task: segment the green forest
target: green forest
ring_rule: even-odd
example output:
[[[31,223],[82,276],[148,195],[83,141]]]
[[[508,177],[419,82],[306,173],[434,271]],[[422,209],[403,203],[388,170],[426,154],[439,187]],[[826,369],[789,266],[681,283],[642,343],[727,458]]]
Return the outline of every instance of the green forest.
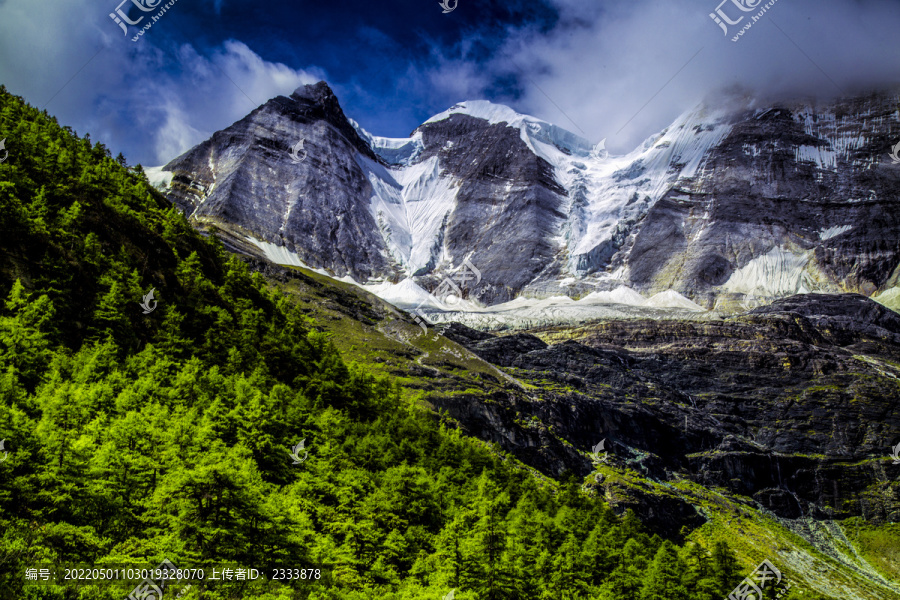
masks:
[[[321,569],[322,579],[312,582],[257,580],[185,585],[165,597],[290,599],[439,598],[476,599],[723,600],[746,575],[727,544],[676,543],[648,532],[631,512],[617,516],[602,500],[586,495],[574,475],[557,482],[537,478],[492,445],[462,435],[454,422],[406,400],[395,383],[344,361],[327,337],[288,298],[224,249],[218,238],[194,232],[185,217],[149,184],[143,171],[16,97],[0,88],[0,131],[10,155],[0,166],[0,433],[8,458],[0,464],[0,597],[8,599],[123,599],[132,589],[126,585],[36,585],[25,580],[25,569],[44,564],[156,566],[165,559],[182,568],[208,568],[221,564]],[[158,306],[147,315],[139,304],[152,287]],[[296,465],[289,451],[303,440],[305,460]]]

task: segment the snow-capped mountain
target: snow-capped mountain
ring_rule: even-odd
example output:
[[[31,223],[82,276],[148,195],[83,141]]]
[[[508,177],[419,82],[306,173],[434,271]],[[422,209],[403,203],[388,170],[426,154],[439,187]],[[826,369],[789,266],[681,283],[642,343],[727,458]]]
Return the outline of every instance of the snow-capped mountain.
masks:
[[[625,156],[610,156],[603,147],[552,124],[486,101],[463,102],[427,120],[406,139],[376,137],[345,116],[329,87],[322,81],[273,100],[150,175],[163,179],[167,194],[201,226],[215,225],[235,248],[262,253],[275,262],[307,266],[337,277],[375,286],[380,294],[417,304],[424,293],[473,264],[480,277],[463,294],[468,308],[563,297],[583,302],[619,288],[618,296],[655,307],[742,309],[783,296],[810,291],[850,291],[895,297],[900,260],[900,165],[893,164],[888,152],[900,136],[898,95],[878,94],[829,104],[799,103],[755,109],[749,101],[740,110],[699,106]]]

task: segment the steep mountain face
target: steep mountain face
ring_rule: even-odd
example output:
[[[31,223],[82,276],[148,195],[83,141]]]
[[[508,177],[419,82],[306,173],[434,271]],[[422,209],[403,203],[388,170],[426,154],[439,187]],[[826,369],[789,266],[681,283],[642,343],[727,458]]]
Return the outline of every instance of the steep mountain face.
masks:
[[[419,130],[423,148],[415,163],[399,176],[404,185],[399,197],[381,195],[372,199],[373,209],[389,234],[392,248],[397,258],[412,274],[420,276],[450,268],[465,259],[478,266],[486,281],[481,295],[487,302],[507,300],[553,265],[559,248],[552,242],[564,217],[565,191],[555,179],[551,166],[531,151],[521,139],[516,129],[463,114],[452,114],[448,118],[428,123]]]
[[[671,287],[708,304],[736,298],[745,303],[819,290],[858,292],[868,296],[896,285],[900,252],[900,170],[889,158],[888,151],[899,133],[897,96],[870,96],[819,107],[804,103],[738,114],[723,140],[710,150],[696,175],[683,179],[652,206],[619,255],[616,263],[627,267],[629,280],[639,289]]]
[[[345,117],[329,88],[322,82],[273,100],[162,168],[173,175],[166,193],[200,224],[215,224],[232,237],[232,245],[282,263],[308,266],[362,283],[408,279],[429,290],[470,262],[482,275],[477,288],[467,292],[475,305],[494,305],[523,295],[542,298],[564,294],[576,298],[625,286],[647,295],[676,291],[706,308],[740,310],[792,294],[816,291],[895,295],[900,263],[899,167],[887,155],[900,127],[897,95],[879,94],[820,106],[806,102],[773,107],[715,110],[701,105],[627,155],[612,158],[604,149],[554,125],[488,102],[464,102],[428,120],[406,140],[375,137]],[[289,149],[303,139],[306,159],[295,164]]]
[[[170,163],[166,168],[174,173],[168,197],[199,222],[212,223],[247,239],[265,241],[274,251],[285,249],[310,266],[329,269],[338,276],[350,275],[365,282],[370,276],[388,276],[396,271],[373,216],[359,200],[372,192],[361,166],[364,162],[377,164],[377,158],[349,124],[331,90],[324,83],[299,89],[290,98],[276,97],[246,117]],[[292,160],[291,149],[302,139],[304,148],[294,153],[296,160]]]

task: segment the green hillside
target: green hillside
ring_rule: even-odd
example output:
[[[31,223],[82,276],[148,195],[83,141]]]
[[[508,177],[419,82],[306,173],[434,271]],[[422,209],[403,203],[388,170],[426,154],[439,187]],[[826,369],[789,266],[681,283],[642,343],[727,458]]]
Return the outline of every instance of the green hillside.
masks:
[[[492,446],[463,435],[452,420],[438,418],[413,392],[415,373],[399,383],[351,346],[352,364],[329,337],[337,325],[345,324],[344,345],[362,332],[350,317],[336,315],[326,324],[286,286],[271,282],[225,251],[215,236],[203,237],[148,184],[139,167],[135,169],[0,88],[0,125],[10,157],[0,166],[0,436],[7,441],[8,458],[0,464],[0,597],[21,599],[122,599],[135,585],[26,585],[25,570],[43,564],[156,565],[166,559],[182,568],[211,568],[224,564],[263,569],[272,566],[320,569],[319,581],[238,581],[175,587],[172,598],[442,598],[455,589],[456,599],[540,598],[674,600],[721,600],[747,574],[723,539],[676,544],[647,532],[631,513],[618,518],[601,500],[584,493],[574,476],[555,482],[539,476]],[[146,315],[139,304],[152,287],[158,306]],[[295,465],[288,452],[302,440],[304,459]],[[788,597],[816,598],[793,589]]]

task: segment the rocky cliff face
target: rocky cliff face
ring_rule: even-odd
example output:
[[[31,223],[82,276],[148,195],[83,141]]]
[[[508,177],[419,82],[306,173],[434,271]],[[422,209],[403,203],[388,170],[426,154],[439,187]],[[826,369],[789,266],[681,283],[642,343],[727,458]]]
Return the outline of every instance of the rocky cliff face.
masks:
[[[900,168],[887,155],[900,130],[897,95],[880,94],[823,105],[795,103],[770,108],[694,109],[627,156],[617,157],[556,126],[487,102],[464,102],[430,119],[405,140],[373,137],[345,116],[330,89],[322,82],[273,100],[164,167],[174,175],[166,193],[200,224],[215,224],[245,248],[252,246],[275,262],[311,266],[338,277],[349,276],[359,282],[410,278],[430,290],[444,277],[459,271],[466,260],[478,267],[483,279],[472,301],[489,306],[524,295],[543,297],[565,294],[576,298],[625,285],[648,295],[673,289],[706,307],[736,312],[792,294],[816,291],[895,295],[900,263]],[[303,139],[302,162],[292,161],[291,148]]]
[[[737,300],[751,303],[809,291],[853,291],[867,295],[896,286],[900,250],[900,165],[893,164],[887,153],[899,135],[896,96],[877,95],[825,105],[788,104],[763,111],[746,111],[734,116],[729,133],[708,154],[695,176],[683,179],[651,207],[614,262],[627,267],[630,281],[639,289],[671,287],[709,305]]]
[[[305,264],[318,268],[326,268],[339,277],[349,275],[364,281],[370,277],[390,275],[396,270],[374,217],[359,200],[372,192],[360,165],[364,160],[375,165],[378,159],[349,123],[327,84],[303,87],[290,97],[275,97],[240,121],[169,163],[165,168],[174,174],[167,196],[200,223],[211,223],[236,236],[247,238],[276,252],[290,253]],[[304,146],[292,154],[291,149],[301,141]]]
[[[516,405],[523,422],[534,416],[557,436],[585,453],[604,438],[611,464],[629,468],[655,480],[674,481],[685,477],[708,487],[719,487],[749,498],[782,517],[841,518],[854,515],[890,522],[900,518],[897,482],[900,469],[888,460],[891,446],[900,440],[900,419],[895,411],[900,392],[900,316],[861,295],[809,295],[789,298],[736,317],[703,323],[679,321],[610,321],[569,330],[550,329],[507,336],[473,335],[457,324],[443,334],[534,387],[541,401]],[[670,532],[691,524],[696,516],[687,506],[665,516],[643,515]],[[583,475],[591,471],[589,460],[564,461],[569,468]]]

